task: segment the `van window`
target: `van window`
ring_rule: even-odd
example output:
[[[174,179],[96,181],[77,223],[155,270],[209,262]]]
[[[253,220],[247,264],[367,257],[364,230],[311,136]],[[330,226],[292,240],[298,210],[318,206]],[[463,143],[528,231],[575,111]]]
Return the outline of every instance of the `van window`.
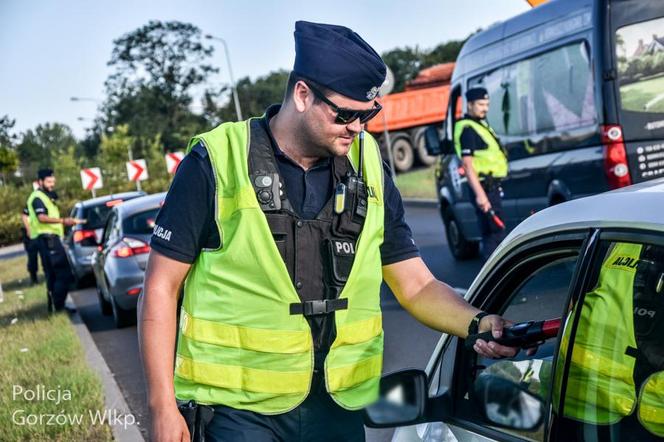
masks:
[[[618,65],[620,104],[623,111],[660,114],[653,119],[662,120],[664,112],[664,17],[622,27],[616,31],[615,49]]]
[[[551,133],[591,126],[597,124],[597,114],[594,97],[594,81],[589,59],[587,45],[583,42],[576,42],[500,68],[471,81],[472,86],[481,84],[488,90],[491,98],[491,106],[487,119],[496,132],[508,144],[516,138],[533,138]],[[545,153],[540,149],[528,149],[528,154]],[[547,151],[554,147],[548,143]]]

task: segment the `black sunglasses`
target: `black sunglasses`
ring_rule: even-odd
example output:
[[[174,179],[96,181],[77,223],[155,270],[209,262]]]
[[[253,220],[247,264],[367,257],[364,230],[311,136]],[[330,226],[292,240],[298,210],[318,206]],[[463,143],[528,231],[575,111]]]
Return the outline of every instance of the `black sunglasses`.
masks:
[[[322,92],[310,84],[305,82],[306,85],[311,89],[315,96],[331,107],[336,113],[335,123],[338,124],[347,125],[359,118],[361,124],[365,124],[374,117],[381,111],[382,107],[379,102],[374,102],[374,106],[372,109],[364,110],[358,110],[340,107],[327,98]]]

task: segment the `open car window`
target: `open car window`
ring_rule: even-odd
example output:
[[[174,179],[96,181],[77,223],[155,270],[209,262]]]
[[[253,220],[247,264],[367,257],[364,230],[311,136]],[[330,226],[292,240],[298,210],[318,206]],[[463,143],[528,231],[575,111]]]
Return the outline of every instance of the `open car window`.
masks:
[[[542,343],[534,354],[529,356],[522,350],[515,358],[498,360],[480,357],[473,351],[459,344],[454,382],[454,399],[455,421],[481,433],[483,427],[494,435],[498,432],[534,441],[544,440],[547,415],[550,401],[552,384],[552,360],[558,346],[558,338],[551,338]],[[510,270],[497,287],[489,287],[490,292],[482,307],[490,313],[497,313],[516,323],[527,321],[539,321],[558,318],[568,309],[569,295],[578,259],[578,250],[566,248],[558,253],[554,251],[523,257],[523,263],[512,263],[504,267]]]

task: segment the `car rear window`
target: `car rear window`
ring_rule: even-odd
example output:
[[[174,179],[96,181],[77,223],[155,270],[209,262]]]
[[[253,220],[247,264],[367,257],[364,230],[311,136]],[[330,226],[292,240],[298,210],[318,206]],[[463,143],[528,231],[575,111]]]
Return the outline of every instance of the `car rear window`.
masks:
[[[159,208],[155,208],[134,214],[123,220],[123,232],[126,234],[150,234],[152,233]]]
[[[82,213],[82,217],[88,221],[83,225],[83,229],[90,230],[98,229],[104,227],[106,220],[111,209],[112,208],[107,206],[102,204],[102,205],[87,207],[83,208]]]

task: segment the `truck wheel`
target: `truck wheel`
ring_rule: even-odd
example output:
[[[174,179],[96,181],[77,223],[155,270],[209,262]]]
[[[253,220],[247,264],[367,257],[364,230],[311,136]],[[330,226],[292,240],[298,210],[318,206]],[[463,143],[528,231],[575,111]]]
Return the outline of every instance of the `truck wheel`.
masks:
[[[392,148],[394,164],[396,171],[401,173],[409,170],[412,168],[414,161],[414,155],[412,146],[408,139],[404,137],[400,137],[395,139],[392,143]]]
[[[432,156],[428,154],[426,147],[426,141],[424,135],[425,129],[420,129],[412,139],[416,140],[417,152],[418,161],[424,166],[428,167],[432,165],[436,162],[437,156]]]
[[[458,222],[455,217],[453,212],[450,207],[446,207],[444,214],[444,221],[446,236],[448,242],[448,246],[455,259],[460,260],[467,260],[477,257],[479,253],[479,243],[474,241],[468,241],[463,234]]]

